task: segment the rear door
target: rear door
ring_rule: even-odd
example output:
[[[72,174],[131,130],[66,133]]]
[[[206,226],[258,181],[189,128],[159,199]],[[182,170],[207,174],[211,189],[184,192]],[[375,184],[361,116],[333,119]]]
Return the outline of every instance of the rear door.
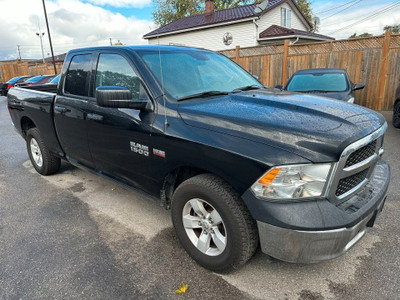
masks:
[[[88,128],[87,115],[90,114],[89,96],[90,84],[91,71],[93,67],[94,54],[89,52],[84,52],[72,56],[71,60],[63,80],[64,80],[63,89],[59,95],[57,95],[54,107],[54,120],[57,133],[62,147],[66,154],[68,159],[72,161],[88,167],[94,167],[93,161],[90,152],[88,142]]]
[[[99,169],[113,176],[135,185],[143,189],[148,190],[148,186],[154,185],[149,175],[152,156],[152,151],[150,135],[152,122],[154,121],[154,111],[142,111],[134,109],[102,107],[98,106],[93,100],[91,120],[89,130],[89,139],[90,149],[97,169]],[[143,99],[143,92],[147,97],[148,95],[143,86],[141,86],[139,76],[130,59],[120,53],[104,52],[99,54],[97,61],[97,65],[93,80],[94,92],[97,87],[106,86],[123,86],[131,90],[132,94],[132,101]]]

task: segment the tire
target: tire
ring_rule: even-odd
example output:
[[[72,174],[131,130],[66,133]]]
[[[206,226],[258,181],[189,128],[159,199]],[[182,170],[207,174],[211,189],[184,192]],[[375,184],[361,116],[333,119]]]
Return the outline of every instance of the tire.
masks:
[[[253,255],[258,245],[258,233],[256,223],[238,194],[225,182],[217,176],[210,174],[201,174],[188,179],[178,186],[173,196],[171,207],[172,219],[176,234],[182,246],[193,259],[202,266],[215,272],[227,272],[238,268],[246,263]],[[185,218],[186,229],[184,225]],[[202,215],[204,218],[198,217]]]
[[[392,122],[394,127],[396,128],[400,128],[400,101],[397,101],[395,104],[393,111],[393,117]]]
[[[59,169],[61,164],[61,160],[50,152],[48,148],[45,144],[37,128],[32,128],[28,130],[26,140],[27,144],[28,154],[30,158],[32,164],[38,173],[42,175],[50,175],[56,173]]]

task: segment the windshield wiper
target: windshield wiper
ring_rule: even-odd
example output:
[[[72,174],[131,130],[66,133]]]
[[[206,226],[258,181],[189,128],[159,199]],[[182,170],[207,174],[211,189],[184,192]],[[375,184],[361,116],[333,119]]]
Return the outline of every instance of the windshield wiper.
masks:
[[[232,93],[236,93],[238,92],[250,90],[256,89],[260,89],[264,88],[257,85],[249,85],[247,86],[246,86],[232,90]]]
[[[219,95],[227,95],[228,93],[229,92],[217,91],[205,91],[207,92],[198,93],[182,97],[178,98],[177,101],[181,101],[194,98],[205,97]]]

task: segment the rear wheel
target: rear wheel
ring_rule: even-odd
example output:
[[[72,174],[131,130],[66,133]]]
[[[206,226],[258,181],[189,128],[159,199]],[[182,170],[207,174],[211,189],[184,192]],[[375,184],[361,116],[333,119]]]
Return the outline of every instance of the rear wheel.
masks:
[[[31,161],[33,165],[37,172],[43,175],[50,175],[57,172],[59,169],[61,164],[61,160],[50,152],[48,148],[44,143],[39,131],[37,128],[32,128],[28,130],[26,139],[28,152]]]
[[[400,128],[400,101],[397,101],[397,102],[394,107],[393,112],[393,116],[392,123],[393,121],[393,126],[397,128]]]
[[[258,244],[258,236],[256,224],[239,196],[229,185],[219,178],[211,174],[201,174],[185,181],[175,191],[172,202],[172,218],[177,237],[188,254],[197,262],[204,267],[214,271],[228,271],[239,267],[248,261],[254,253]]]

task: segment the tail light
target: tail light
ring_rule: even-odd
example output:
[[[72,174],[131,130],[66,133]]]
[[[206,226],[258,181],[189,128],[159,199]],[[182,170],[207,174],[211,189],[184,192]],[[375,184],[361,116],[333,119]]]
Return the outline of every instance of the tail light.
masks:
[[[10,89],[14,86],[12,84],[8,84],[7,87],[7,89]]]

